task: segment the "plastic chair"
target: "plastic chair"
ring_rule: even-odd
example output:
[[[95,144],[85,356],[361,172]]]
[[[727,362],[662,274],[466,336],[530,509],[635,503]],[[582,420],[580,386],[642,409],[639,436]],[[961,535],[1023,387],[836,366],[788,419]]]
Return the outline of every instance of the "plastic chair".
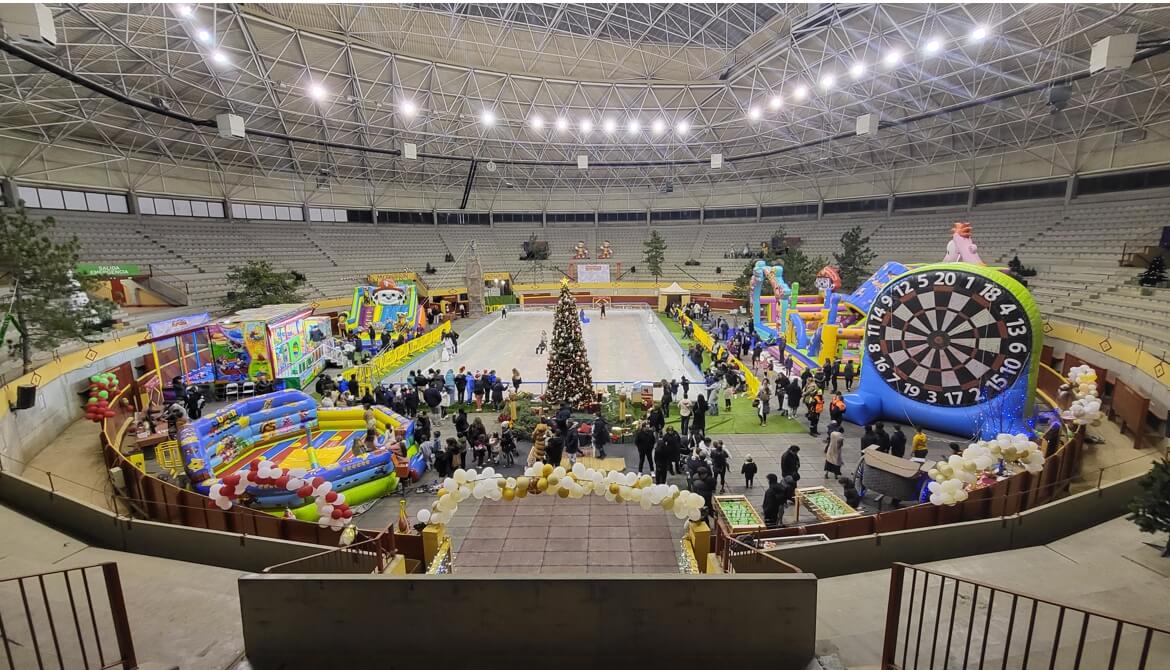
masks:
[[[231,382],[224,387],[224,397],[226,401],[231,401],[239,398],[239,388],[238,384]]]
[[[255,397],[255,387],[254,382],[248,381],[243,384],[242,391],[242,397]]]

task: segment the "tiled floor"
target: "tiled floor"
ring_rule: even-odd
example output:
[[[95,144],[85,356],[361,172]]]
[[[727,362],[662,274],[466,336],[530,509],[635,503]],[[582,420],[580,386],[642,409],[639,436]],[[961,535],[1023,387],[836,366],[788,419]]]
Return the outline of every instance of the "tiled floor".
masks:
[[[506,574],[673,573],[677,571],[677,547],[685,525],[669,513],[656,509],[646,510],[634,505],[610,503],[598,496],[577,500],[538,496],[515,502],[482,502],[474,512],[468,512],[469,525],[449,528],[456,547],[455,570],[457,574]]]

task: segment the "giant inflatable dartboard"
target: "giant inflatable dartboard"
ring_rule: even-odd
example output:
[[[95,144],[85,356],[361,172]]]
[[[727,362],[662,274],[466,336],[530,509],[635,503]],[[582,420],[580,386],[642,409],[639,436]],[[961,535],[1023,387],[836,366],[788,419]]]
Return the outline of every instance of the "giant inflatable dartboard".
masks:
[[[1021,418],[1032,401],[1042,337],[1039,313],[1031,296],[1020,283],[999,271],[962,262],[918,266],[885,285],[870,307],[866,323],[861,383],[856,394],[847,399],[849,419],[864,424],[880,419],[922,425],[958,435],[974,435],[993,423],[997,431],[1003,428],[1002,422],[988,421],[990,411],[1007,418]]]

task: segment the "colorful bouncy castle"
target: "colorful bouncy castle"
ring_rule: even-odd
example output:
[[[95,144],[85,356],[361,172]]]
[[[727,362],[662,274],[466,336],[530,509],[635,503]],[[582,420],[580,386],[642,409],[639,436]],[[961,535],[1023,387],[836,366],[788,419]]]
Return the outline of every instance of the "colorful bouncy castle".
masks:
[[[356,333],[365,348],[380,349],[380,342],[370,340],[370,330],[372,326],[376,338],[386,331],[396,336],[417,328],[426,328],[426,314],[421,305],[418,288],[413,281],[383,277],[375,284],[355,287],[349,311],[342,315],[341,322],[347,333]]]
[[[299,479],[307,481],[319,478],[332,483],[332,491],[343,492],[351,506],[373,500],[397,489],[400,476],[419,476],[425,467],[412,439],[414,422],[377,405],[372,410],[379,434],[374,449],[366,452],[363,442],[367,431],[363,408],[318,408],[313,398],[298,390],[285,390],[235,402],[182,427],[179,438],[185,468],[194,488],[205,495],[225,479],[239,474],[250,482],[240,499],[246,505],[279,514],[288,508],[298,518],[310,521],[317,520],[317,510],[311,501],[277,482],[267,482],[255,476],[258,463],[271,463],[292,473]]]

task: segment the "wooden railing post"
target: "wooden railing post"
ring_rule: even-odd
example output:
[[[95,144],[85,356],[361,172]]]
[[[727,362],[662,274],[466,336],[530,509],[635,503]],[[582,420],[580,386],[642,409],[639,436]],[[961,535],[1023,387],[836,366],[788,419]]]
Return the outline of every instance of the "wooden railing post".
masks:
[[[900,563],[893,563],[891,567],[891,575],[890,588],[885,627],[883,638],[881,670],[896,670],[895,658],[901,606],[904,575],[907,565]]]

